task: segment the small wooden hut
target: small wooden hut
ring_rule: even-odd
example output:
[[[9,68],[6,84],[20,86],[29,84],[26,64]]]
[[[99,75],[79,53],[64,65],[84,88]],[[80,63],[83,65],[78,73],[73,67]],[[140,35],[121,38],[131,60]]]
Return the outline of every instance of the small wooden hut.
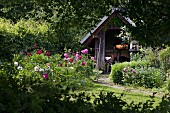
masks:
[[[97,62],[96,67],[98,69],[104,68],[107,62],[112,64],[115,62],[120,62],[129,61],[130,59],[129,49],[129,45],[128,43],[124,43],[120,37],[117,37],[117,35],[119,35],[122,29],[120,29],[120,25],[117,25],[121,23],[121,25],[130,25],[135,26],[135,25],[128,17],[124,17],[120,9],[114,9],[111,14],[112,15],[103,17],[100,23],[98,23],[96,27],[83,38],[80,42],[82,45],[90,47],[93,51],[92,55],[94,55]]]

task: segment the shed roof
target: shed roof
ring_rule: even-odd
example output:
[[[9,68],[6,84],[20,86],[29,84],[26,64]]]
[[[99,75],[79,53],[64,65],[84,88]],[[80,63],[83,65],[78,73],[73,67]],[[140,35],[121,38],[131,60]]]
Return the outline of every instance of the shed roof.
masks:
[[[119,8],[115,8],[114,10],[113,8],[111,15],[109,16],[104,16],[94,29],[89,32],[80,42],[80,43],[84,45],[84,44],[94,33],[98,28],[99,30],[99,27],[101,27],[103,23],[104,23],[110,19],[108,18],[112,16],[113,19],[113,15],[117,13],[114,12],[120,12],[120,8],[119,10]],[[135,27],[136,26],[134,22],[128,17],[123,16],[121,13],[119,13],[118,17],[121,18],[122,18],[128,23]]]

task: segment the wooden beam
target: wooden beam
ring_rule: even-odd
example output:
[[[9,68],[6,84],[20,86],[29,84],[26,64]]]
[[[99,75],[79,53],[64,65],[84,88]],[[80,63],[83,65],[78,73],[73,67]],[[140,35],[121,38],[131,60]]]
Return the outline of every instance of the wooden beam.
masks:
[[[105,32],[103,28],[100,33],[101,38],[100,36],[99,46],[99,50],[97,58],[97,67],[96,65],[97,69],[104,68],[101,66],[104,66],[105,62]]]

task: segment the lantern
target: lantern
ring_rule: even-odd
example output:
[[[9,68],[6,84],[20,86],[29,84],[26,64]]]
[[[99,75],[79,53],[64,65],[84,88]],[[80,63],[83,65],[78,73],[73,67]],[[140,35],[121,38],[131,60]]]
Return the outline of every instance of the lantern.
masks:
[[[134,40],[132,42],[131,40],[130,47],[129,51],[132,52],[138,52],[139,50],[139,46],[138,41]]]

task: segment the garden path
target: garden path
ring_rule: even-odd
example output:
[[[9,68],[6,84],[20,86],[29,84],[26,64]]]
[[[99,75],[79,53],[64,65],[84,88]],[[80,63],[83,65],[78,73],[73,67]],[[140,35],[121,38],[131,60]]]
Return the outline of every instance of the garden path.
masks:
[[[159,92],[159,93],[152,91],[151,91],[140,89],[134,88],[125,86],[114,84],[114,83],[110,81],[109,76],[109,74],[101,74],[103,75],[99,76],[98,80],[96,82],[104,85],[109,87],[114,88],[125,91],[130,92],[134,92],[143,94],[152,96],[153,94],[158,97],[162,97],[163,95],[164,94]]]

